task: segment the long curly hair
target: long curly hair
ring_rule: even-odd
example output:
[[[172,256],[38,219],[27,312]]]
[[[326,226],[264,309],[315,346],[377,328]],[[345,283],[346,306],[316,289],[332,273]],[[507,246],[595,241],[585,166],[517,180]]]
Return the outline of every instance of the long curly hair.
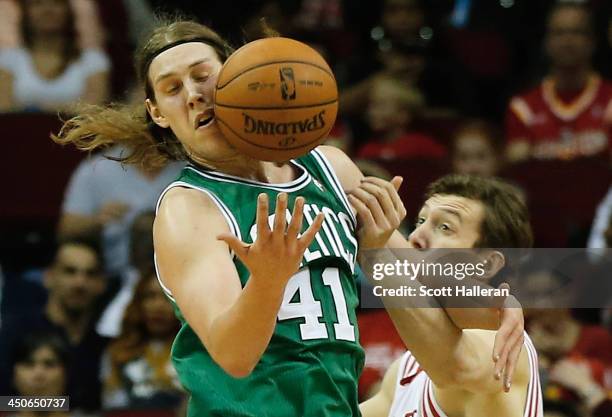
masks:
[[[84,151],[103,149],[116,145],[122,145],[131,151],[116,160],[130,164],[139,164],[145,168],[157,168],[163,166],[170,160],[186,160],[187,156],[182,146],[170,128],[162,128],[155,124],[147,112],[143,104],[132,105],[120,104],[113,104],[109,106],[84,106],[78,109],[78,115],[66,121],[58,134],[50,136],[56,143],[64,145],[71,144]],[[139,82],[148,99],[155,100],[153,90],[148,77],[149,66],[154,57],[170,46],[182,42],[197,41],[206,43],[214,49],[222,63],[232,54],[233,48],[217,33],[208,27],[193,21],[181,20],[171,16],[158,17],[158,23],[145,43],[138,49],[135,59]]]

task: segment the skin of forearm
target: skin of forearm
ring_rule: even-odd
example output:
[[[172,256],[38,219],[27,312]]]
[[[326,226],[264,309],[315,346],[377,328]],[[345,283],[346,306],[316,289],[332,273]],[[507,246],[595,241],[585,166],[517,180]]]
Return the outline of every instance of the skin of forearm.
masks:
[[[249,375],[256,366],[267,347],[273,334],[279,309],[283,298],[284,285],[272,284],[270,279],[251,276],[235,303],[212,322],[209,331],[209,351],[217,363],[221,366],[230,374],[236,377],[244,377]]]
[[[397,300],[393,297],[383,297],[383,302],[401,338],[433,380],[439,386],[443,386],[453,383],[452,378],[455,372],[448,372],[458,366],[457,351],[462,333],[450,319],[435,297],[424,297],[404,297],[400,300],[401,306],[397,306]],[[402,279],[391,277],[375,283],[379,286],[382,282],[384,289],[411,288],[418,294],[422,285],[418,280]],[[392,262],[398,258],[389,250],[382,249],[376,252],[370,252],[376,256],[361,256],[362,264],[366,272],[375,263],[385,263]],[[437,349],[432,349],[433,345]]]

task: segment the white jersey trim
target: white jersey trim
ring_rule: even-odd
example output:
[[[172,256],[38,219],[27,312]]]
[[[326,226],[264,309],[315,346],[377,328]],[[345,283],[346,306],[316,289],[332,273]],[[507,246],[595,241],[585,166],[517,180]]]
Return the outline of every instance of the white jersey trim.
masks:
[[[317,149],[312,150],[312,154],[317,161],[321,167],[324,173],[327,174],[328,179],[334,190],[345,207],[351,219],[356,231],[357,223],[356,218],[350,205],[346,194],[342,187],[341,183],[338,178],[335,172],[328,159]]]
[[[158,200],[155,211],[158,212],[161,202],[165,194],[171,189],[177,187],[182,187],[200,191],[208,195],[215,204],[225,219],[232,234],[234,234],[238,239],[242,240],[241,233],[236,220],[234,216],[225,204],[212,192],[208,190],[183,181],[175,181],[166,187],[162,192]],[[174,301],[171,291],[164,285],[158,268],[156,255],[154,252],[154,264],[157,277],[161,287],[170,299]],[[235,257],[234,251],[230,251],[231,256]]]
[[[281,192],[293,192],[301,189],[308,185],[311,181],[311,176],[307,170],[295,160],[291,160],[290,162],[302,170],[302,174],[297,178],[287,183],[275,184],[246,179],[214,171],[208,171],[202,170],[190,165],[186,167],[188,169],[203,177],[216,181],[242,184],[270,189]]]
[[[533,344],[526,332],[524,333],[525,339],[524,344],[528,357],[530,376],[524,408],[523,417],[543,417],[543,403],[537,358],[537,353]],[[396,380],[396,389],[390,409],[392,411],[397,404],[402,404],[402,399],[406,392],[398,393],[398,387],[406,387],[405,379],[411,379],[407,384],[412,383],[412,379],[418,374],[419,369],[419,365],[415,358],[410,351],[407,351],[401,359]],[[447,417],[435,398],[432,381],[428,376],[421,393],[418,408],[422,417]]]

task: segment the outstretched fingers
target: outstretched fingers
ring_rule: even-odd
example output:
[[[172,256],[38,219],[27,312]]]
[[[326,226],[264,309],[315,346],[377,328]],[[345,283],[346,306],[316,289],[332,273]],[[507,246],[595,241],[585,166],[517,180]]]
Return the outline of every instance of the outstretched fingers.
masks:
[[[301,236],[298,240],[298,246],[300,251],[305,251],[308,246],[310,245],[323,224],[324,218],[324,213],[318,213],[313,222],[310,226]]]
[[[268,195],[264,193],[258,194],[257,207],[256,218],[257,230],[257,234],[258,238],[266,238],[271,232],[268,222],[269,204],[268,199]]]
[[[296,239],[301,230],[303,221],[303,211],[305,200],[303,197],[297,197],[294,203],[294,207],[290,223],[287,229],[287,239]]]

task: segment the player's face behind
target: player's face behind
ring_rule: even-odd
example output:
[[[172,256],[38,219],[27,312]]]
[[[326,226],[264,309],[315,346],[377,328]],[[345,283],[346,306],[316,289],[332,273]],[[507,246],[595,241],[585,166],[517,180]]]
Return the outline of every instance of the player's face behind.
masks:
[[[105,288],[105,279],[101,271],[100,263],[96,253],[87,246],[75,244],[65,244],[59,249],[53,264],[47,271],[45,275],[45,285],[49,292],[49,296],[59,303],[66,313],[73,315],[78,315],[86,312],[93,308],[97,299],[103,292]]]
[[[236,157],[237,153],[229,144],[218,128],[214,119],[213,106],[214,90],[222,64],[214,48],[202,42],[190,42],[175,46],[157,55],[150,64],[147,76],[154,95],[146,100],[147,109],[154,122],[162,128],[171,130],[187,152],[193,159],[220,162],[226,161]]]
[[[27,31],[39,35],[47,35],[61,33],[64,29],[68,22],[70,6],[68,0],[26,0],[22,2],[25,13]]]
[[[28,357],[15,363],[13,371],[13,384],[19,395],[30,396],[44,396],[61,395],[65,393],[65,389],[66,379],[64,366],[58,355],[50,346],[42,345],[30,353]]]
[[[480,238],[480,227],[484,214],[484,206],[478,201],[454,195],[434,195],[425,202],[417,217],[416,227],[409,237],[410,246],[421,249],[436,248],[472,248]]]
[[[147,277],[147,282],[143,290],[141,297],[141,305],[144,322],[148,332],[152,337],[162,339],[174,335],[177,325],[177,321],[174,315],[173,310],[171,305],[164,295],[154,275]]]
[[[561,7],[552,12],[548,21],[546,40],[546,49],[553,65],[560,68],[571,68],[589,65],[594,49],[594,42],[592,30],[590,26],[590,17],[587,11],[579,7]]]
[[[497,179],[465,175],[446,175],[428,186],[427,199],[419,213],[415,230],[409,237],[410,245],[417,248],[530,248],[533,244],[533,237],[529,220],[529,214],[521,193],[516,187]]]

